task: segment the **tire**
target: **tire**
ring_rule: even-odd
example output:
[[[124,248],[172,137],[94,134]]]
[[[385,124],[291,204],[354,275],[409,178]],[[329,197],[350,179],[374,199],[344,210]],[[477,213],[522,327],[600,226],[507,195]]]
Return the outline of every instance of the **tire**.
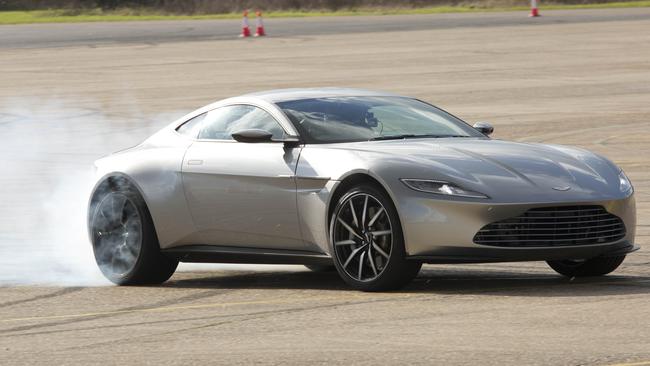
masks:
[[[570,260],[548,261],[547,262],[550,267],[558,273],[567,277],[577,277],[600,276],[606,275],[617,269],[624,260],[626,256],[605,257],[600,257],[584,260]]]
[[[363,184],[352,188],[340,198],[330,220],[330,247],[337,271],[344,281],[355,289],[365,291],[387,291],[401,288],[410,282],[418,273],[422,263],[406,260],[406,255],[401,224],[394,205],[386,193],[373,185]]]
[[[334,265],[324,265],[310,264],[308,265],[303,265],[307,268],[313,272],[321,273],[337,271]]]
[[[103,275],[112,282],[119,285],[136,285],[159,284],[164,282],[170,278],[176,269],[178,262],[165,256],[161,253],[157,237],[151,217],[144,201],[138,192],[124,184],[108,187],[95,194],[91,205],[89,219],[90,236],[96,261]]]

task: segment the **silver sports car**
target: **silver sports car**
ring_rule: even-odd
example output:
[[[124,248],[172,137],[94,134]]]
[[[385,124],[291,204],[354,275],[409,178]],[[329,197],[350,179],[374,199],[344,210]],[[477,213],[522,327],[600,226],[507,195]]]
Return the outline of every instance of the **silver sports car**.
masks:
[[[363,90],[325,88],[276,90],[226,99],[197,110],[176,121],[137,146],[100,159],[95,164],[98,180],[90,200],[88,225],[96,260],[105,277],[118,284],[153,284],[167,281],[180,262],[217,262],[303,264],[313,270],[335,269],[349,285],[359,290],[376,291],[400,288],[416,276],[423,263],[462,263],[512,261],[545,261],[557,272],[568,277],[605,275],[618,268],[627,254],[639,248],[634,245],[636,218],[633,187],[623,171],[608,159],[582,149],[564,146],[509,142],[488,138],[494,129],[487,123],[468,124],[439,108],[413,98]]]

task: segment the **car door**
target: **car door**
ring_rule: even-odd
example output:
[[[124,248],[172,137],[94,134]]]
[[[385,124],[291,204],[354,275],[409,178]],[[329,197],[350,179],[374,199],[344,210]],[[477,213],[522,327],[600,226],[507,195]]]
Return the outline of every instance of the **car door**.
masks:
[[[201,127],[191,127],[199,130],[198,137],[186,151],[182,166],[183,184],[189,207],[202,244],[256,248],[304,250],[297,214],[295,172],[301,147],[286,147],[282,142],[246,143],[234,141],[230,134],[245,129],[262,129],[273,132],[274,138],[282,138],[285,133],[279,122],[265,110],[256,106],[239,104],[218,108],[198,117]]]

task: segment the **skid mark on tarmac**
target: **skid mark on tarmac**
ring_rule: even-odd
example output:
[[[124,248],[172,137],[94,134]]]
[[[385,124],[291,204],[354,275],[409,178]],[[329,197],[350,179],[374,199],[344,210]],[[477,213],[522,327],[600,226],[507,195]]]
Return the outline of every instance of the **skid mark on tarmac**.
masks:
[[[540,284],[550,290],[564,289],[571,290],[572,297],[578,295],[576,287],[589,292],[589,288],[606,286],[619,287],[639,287],[628,294],[644,294],[650,291],[650,277],[638,277],[620,276],[605,281],[599,280],[584,279],[568,280],[562,279],[553,282],[539,281],[549,279],[545,277],[508,277],[494,278],[490,280],[501,284],[496,287],[486,287],[484,283],[491,279],[476,278],[437,278],[433,277],[429,280],[419,280],[408,293],[389,294],[384,297],[365,300],[363,294],[347,294],[346,302],[325,306],[354,305],[349,301],[364,300],[357,303],[367,303],[408,299],[430,300],[432,290],[442,295],[456,296],[461,295],[487,295],[519,290],[523,287],[529,288],[538,296]],[[7,329],[0,332],[4,333],[24,331],[39,328],[92,320],[126,314],[168,312],[255,305],[277,305],[304,302],[341,301],[342,296],[330,296],[289,299],[285,297],[271,299],[172,306],[165,306],[169,304],[174,304],[211,297],[225,294],[214,290],[209,290],[201,293],[159,302],[148,306],[137,306],[110,311],[1,319],[0,323],[38,322],[52,320],[65,320],[67,321],[44,323]],[[453,288],[447,288],[449,283],[453,283]],[[307,306],[298,310],[309,310]],[[209,327],[211,325],[204,325],[197,328]],[[530,280],[537,282],[533,286]],[[476,280],[483,284],[475,284]],[[473,291],[467,293],[468,288]]]
[[[56,334],[70,333],[87,331],[91,330],[95,331],[96,330],[130,327],[147,326],[159,324],[170,324],[182,322],[184,323],[194,321],[208,320],[217,318],[221,318],[241,316],[251,315],[246,313],[244,314],[214,315],[209,315],[193,317],[189,317],[174,319],[157,320],[125,323],[120,323],[107,325],[91,326],[81,327],[69,329],[62,329],[41,331],[6,335],[0,336],[0,337],[23,337],[43,335]]]
[[[148,339],[151,337],[155,339],[161,336],[170,335],[176,335],[182,332],[189,332],[203,329],[219,327],[223,325],[259,320],[277,316],[280,314],[293,314],[303,312],[348,306],[352,306],[379,303],[398,301],[412,300],[421,296],[405,295],[394,297],[383,297],[379,299],[372,299],[357,301],[351,300],[322,305],[296,307],[287,309],[279,309],[260,311],[251,313],[228,315],[219,316],[222,317],[231,318],[219,322],[154,333],[146,335],[144,338]],[[100,347],[104,345],[115,345],[121,343],[128,343],[134,339],[143,339],[142,335],[115,340],[104,341],[66,348],[63,350],[87,349],[93,347]],[[231,303],[232,304],[276,304],[298,302],[297,300],[290,301],[285,299],[282,301],[270,301]],[[308,301],[333,301],[341,298],[328,297],[330,298],[321,297],[323,298],[312,298]],[[306,299],[298,299],[303,301]]]
[[[367,298],[367,294],[351,294],[351,298],[341,301],[341,297],[316,297],[290,300],[285,298],[263,301],[248,301],[217,304],[209,304],[193,306],[152,309],[158,311],[185,310],[226,307],[244,305],[263,305],[286,304],[301,302],[319,302],[313,306],[301,306],[283,309],[264,310],[238,314],[233,314],[177,319],[172,322],[187,322],[193,320],[199,320],[221,318],[226,318],[216,322],[183,328],[150,333],[145,336],[141,335],[115,340],[105,340],[89,344],[79,345],[61,349],[65,351],[96,348],[108,345],[112,347],[121,343],[127,344],[136,339],[158,339],[162,336],[175,335],[185,332],[192,332],[204,329],[217,328],[226,325],[262,320],[283,315],[290,315],[305,312],[363,305],[385,303],[395,303],[409,301],[430,302],[434,301],[438,302],[447,298],[451,298],[458,295],[446,295],[432,296],[428,294],[387,294],[377,298]],[[510,305],[480,309],[441,312],[436,315],[441,318],[463,315],[500,312],[506,312],[510,310]],[[600,300],[586,299],[582,301],[574,301],[571,306],[581,303],[590,304],[601,302],[605,303],[610,300]],[[530,304],[529,308],[546,307],[546,304]],[[324,301],[336,301],[330,304],[320,304]],[[393,320],[399,321],[399,316]]]
[[[139,308],[130,308],[103,312],[74,314],[45,316],[41,316],[20,318],[2,319],[0,323],[24,322],[57,319],[68,319],[93,318],[125,314],[157,312],[164,312],[182,310],[187,310],[211,308],[220,308],[232,306],[251,305],[259,305],[276,304],[291,303],[297,301],[292,299],[282,298],[268,300],[246,301],[223,303],[215,303],[180,306],[172,306]],[[319,298],[313,298],[308,301],[322,301],[340,299],[336,297],[323,297]],[[22,327],[28,329],[21,329],[17,328],[6,330],[7,331],[29,330],[32,327]],[[62,323],[55,324],[46,324],[46,326],[53,325],[58,325]]]
[[[35,301],[54,298],[57,297],[76,292],[82,291],[84,288],[73,287],[75,288],[65,288],[48,294],[40,295],[25,299],[0,303],[0,308],[14,306],[14,305],[23,304]]]
[[[248,313],[231,314],[223,315],[210,315],[195,317],[190,317],[168,320],[159,320],[129,323],[125,323],[102,326],[96,326],[79,328],[15,334],[10,335],[11,337],[20,336],[29,336],[45,334],[62,333],[82,331],[144,325],[150,325],[162,323],[168,324],[182,322],[220,318],[243,317],[247,316],[270,315],[286,313],[290,313],[292,309],[286,309],[284,310],[271,310]],[[290,302],[298,302],[306,299],[297,299],[292,301],[260,301],[256,302],[252,301],[245,302],[216,304],[205,304],[208,306],[193,306],[164,308],[151,310],[160,311],[193,310],[224,307],[238,305],[265,305],[280,304]],[[305,311],[311,309],[330,308],[347,304],[351,304],[349,305],[406,299],[411,299],[412,295],[407,295],[399,298],[391,298],[369,301],[362,301],[354,303],[346,302],[340,302],[335,304],[312,306],[299,309]],[[327,301],[327,298],[317,297],[308,300],[310,301]],[[196,329],[209,327],[210,325],[196,327]],[[190,330],[195,328],[189,328],[184,330]],[[341,299],[332,297],[331,299]],[[174,333],[178,331],[173,331],[169,333]],[[166,334],[166,332],[159,334]]]
[[[7,333],[18,332],[47,327],[63,325],[106,318],[131,313],[156,311],[156,309],[160,309],[175,308],[166,306],[190,301],[203,299],[231,292],[231,290],[223,291],[210,290],[199,293],[172,299],[160,301],[150,305],[128,307],[112,311],[89,313],[62,315],[28,317],[22,318],[0,319],[0,324],[46,320],[64,320],[59,321],[29,325],[0,330],[0,336]]]

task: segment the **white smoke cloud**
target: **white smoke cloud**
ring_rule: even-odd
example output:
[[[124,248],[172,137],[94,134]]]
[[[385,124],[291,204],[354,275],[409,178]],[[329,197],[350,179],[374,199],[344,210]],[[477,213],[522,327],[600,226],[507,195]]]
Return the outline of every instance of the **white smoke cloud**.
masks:
[[[86,219],[87,200],[92,188],[93,174],[90,169],[81,169],[76,172],[68,172],[51,180],[51,186],[44,193],[41,203],[35,203],[34,209],[42,208],[41,217],[32,227],[32,239],[28,236],[29,232],[23,234],[26,240],[3,243],[0,247],[0,253],[11,249],[12,255],[2,256],[9,266],[0,265],[0,283],[22,284],[69,285],[109,285],[95,264],[91,246],[88,239],[85,223]],[[21,243],[30,243],[22,246]]]
[[[125,118],[112,118],[87,101],[81,107],[58,100],[23,100],[11,99],[0,101],[0,127],[3,138],[0,144],[0,165],[3,171],[0,181],[0,200],[2,208],[0,212],[0,285],[20,284],[101,285],[108,284],[95,265],[86,230],[86,209],[88,196],[93,184],[91,165],[93,160],[113,150],[136,144],[154,129],[165,123]]]
[[[104,155],[136,144],[187,111],[182,111],[149,117],[135,106],[130,106],[127,114],[116,115],[90,100],[65,101],[57,99],[46,100],[34,99],[0,100],[0,127],[2,139],[0,143],[0,234],[0,286],[13,285],[59,285],[98,286],[110,284],[103,276],[96,265],[87,234],[86,221],[88,198],[94,182],[91,165],[93,161]],[[182,264],[178,270],[282,270],[301,268],[294,266],[220,265]]]

